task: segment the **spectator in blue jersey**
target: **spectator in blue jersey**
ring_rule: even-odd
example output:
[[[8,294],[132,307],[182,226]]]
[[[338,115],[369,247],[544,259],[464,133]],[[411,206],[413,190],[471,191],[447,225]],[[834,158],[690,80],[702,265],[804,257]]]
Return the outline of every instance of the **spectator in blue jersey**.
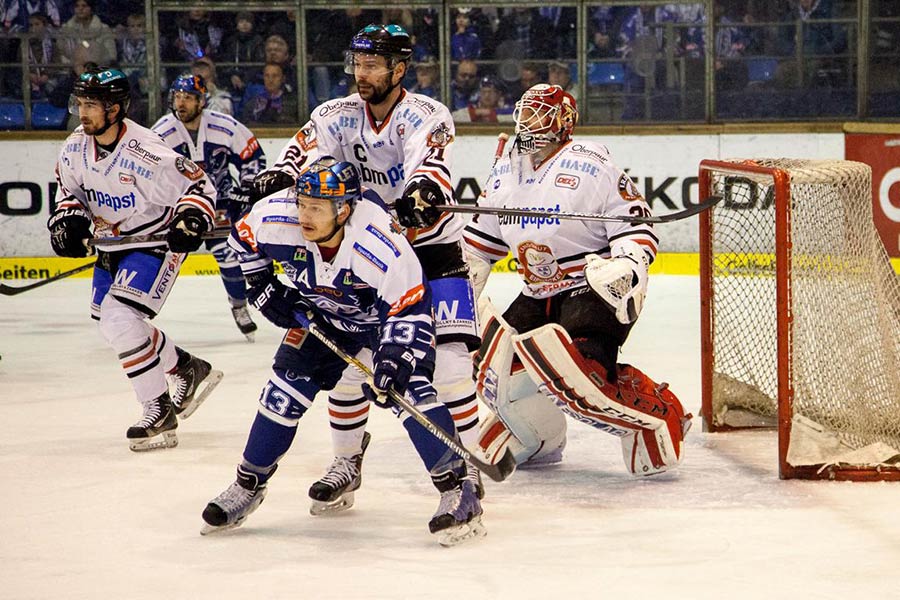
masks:
[[[245,99],[243,104],[242,115],[243,120],[248,122],[270,124],[285,124],[295,122],[297,118],[297,100],[296,95],[286,89],[285,74],[282,66],[277,63],[267,63],[263,70],[263,89]]]
[[[416,63],[415,68],[415,73],[416,83],[409,88],[410,92],[421,94],[436,99],[440,98],[439,66],[434,57],[427,56],[420,62]]]
[[[166,145],[203,168],[217,190],[216,212],[217,226],[229,227],[236,222],[246,207],[247,201],[246,190],[254,178],[266,165],[266,158],[256,138],[250,130],[230,116],[207,108],[208,90],[202,77],[195,75],[183,75],[174,81],[170,89],[168,102],[171,112],[158,120],[152,129],[161,136]],[[229,248],[224,238],[205,241],[206,247],[216,258],[235,324],[251,343],[257,328],[248,311],[246,284],[234,250]],[[231,174],[232,167],[238,173],[237,181]]]
[[[472,26],[469,14],[471,9],[465,8],[459,8],[454,19],[455,27],[455,31],[451,38],[451,55],[454,60],[473,59],[477,59],[481,56],[482,46],[481,41],[478,34]]]
[[[478,66],[474,61],[466,59],[467,60],[461,60],[457,66],[453,81],[451,83],[451,90],[452,100],[450,109],[455,111],[466,107],[476,99],[478,90]]]

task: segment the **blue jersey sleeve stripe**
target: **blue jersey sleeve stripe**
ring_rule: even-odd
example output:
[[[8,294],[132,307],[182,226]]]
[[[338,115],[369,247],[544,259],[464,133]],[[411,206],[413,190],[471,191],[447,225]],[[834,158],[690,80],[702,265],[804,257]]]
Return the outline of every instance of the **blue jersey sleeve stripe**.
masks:
[[[354,243],[354,251],[373,264],[377,268],[383,272],[387,271],[388,266],[376,256],[358,243]]]
[[[369,224],[366,228],[366,230],[373,234],[376,238],[382,242],[391,250],[395,257],[401,257],[401,252],[397,246],[387,237],[389,236],[372,224]]]

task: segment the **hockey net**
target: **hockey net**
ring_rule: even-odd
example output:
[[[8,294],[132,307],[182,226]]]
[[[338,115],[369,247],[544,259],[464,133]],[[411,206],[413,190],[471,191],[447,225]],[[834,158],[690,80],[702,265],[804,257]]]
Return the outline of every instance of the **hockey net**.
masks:
[[[900,284],[872,221],[871,168],[861,163],[833,160],[757,159],[701,162],[700,194],[723,196],[722,202],[701,215],[700,234],[704,428],[710,431],[763,426],[778,427],[781,478],[900,479]]]

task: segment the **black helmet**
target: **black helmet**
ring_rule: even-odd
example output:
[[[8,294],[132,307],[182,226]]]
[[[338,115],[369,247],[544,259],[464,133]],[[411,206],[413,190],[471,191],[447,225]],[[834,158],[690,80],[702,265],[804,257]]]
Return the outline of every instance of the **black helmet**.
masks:
[[[384,25],[370,24],[361,30],[352,38],[349,49],[350,53],[358,52],[366,54],[375,54],[397,59],[404,62],[410,60],[413,52],[411,38],[404,28],[394,24]]]
[[[131,94],[130,83],[126,75],[120,70],[111,68],[102,70],[98,69],[87,70],[75,81],[72,97],[92,98],[103,101],[108,105],[119,104],[121,109],[117,120],[124,119],[129,107]]]

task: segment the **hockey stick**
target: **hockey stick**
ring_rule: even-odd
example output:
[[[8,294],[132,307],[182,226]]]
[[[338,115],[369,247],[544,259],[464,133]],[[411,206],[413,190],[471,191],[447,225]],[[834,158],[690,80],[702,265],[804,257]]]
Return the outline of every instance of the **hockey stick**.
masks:
[[[718,194],[707,198],[697,204],[680,211],[663,215],[646,217],[623,215],[599,215],[591,213],[565,212],[549,211],[542,209],[495,207],[484,207],[476,205],[436,205],[435,208],[445,211],[463,213],[517,216],[545,221],[555,219],[565,219],[585,221],[619,222],[643,224],[651,224],[668,223],[681,220],[698,214],[712,207],[722,199]]]
[[[506,452],[496,464],[491,464],[480,460],[467,450],[440,427],[432,421],[412,403],[403,396],[393,389],[389,389],[388,394],[393,401],[404,410],[430,433],[460,457],[474,465],[477,469],[493,480],[500,482],[507,478],[514,472],[516,463],[511,451],[507,448]],[[369,367],[355,357],[348,354],[324,333],[304,313],[297,311],[293,315],[306,329],[323,343],[329,349],[342,359],[365,375],[369,384],[373,385],[373,372]]]
[[[69,271],[61,272],[51,277],[20,287],[15,287],[0,283],[0,294],[7,296],[13,296],[45,285],[53,282],[76,274],[94,267],[95,262],[89,262]]]
[[[86,245],[92,247],[103,245],[104,246],[116,246],[134,243],[157,242],[165,242],[167,233],[152,234],[128,236],[111,236],[98,238],[94,238],[85,240]],[[226,239],[230,233],[230,229],[216,229],[216,230],[202,234],[200,238],[204,240],[221,239]]]

